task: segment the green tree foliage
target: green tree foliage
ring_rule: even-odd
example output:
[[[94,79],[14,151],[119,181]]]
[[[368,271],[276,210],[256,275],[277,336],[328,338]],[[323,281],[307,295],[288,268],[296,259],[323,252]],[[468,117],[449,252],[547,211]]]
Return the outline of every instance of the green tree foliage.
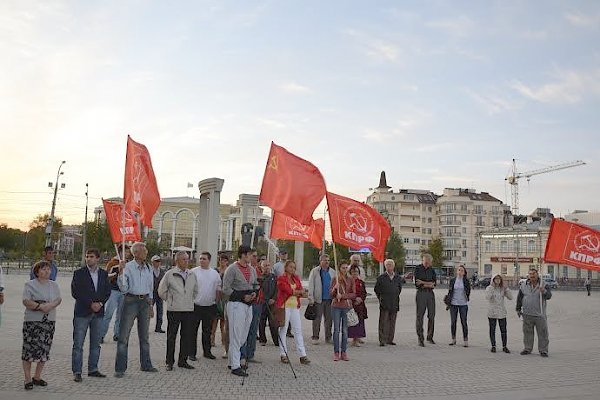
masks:
[[[385,252],[386,257],[395,260],[396,269],[401,272],[404,272],[405,263],[406,251],[404,247],[402,238],[397,233],[393,231],[390,236],[386,245]]]
[[[88,222],[87,229],[87,241],[86,246],[89,248],[97,248],[101,253],[106,252],[110,254],[114,254],[114,245],[113,245],[108,226],[105,222],[99,222],[94,221]]]
[[[443,261],[445,260],[444,253],[444,249],[442,240],[438,237],[433,240],[427,247],[421,247],[421,254],[429,253],[433,258],[432,266],[438,268],[443,266]]]

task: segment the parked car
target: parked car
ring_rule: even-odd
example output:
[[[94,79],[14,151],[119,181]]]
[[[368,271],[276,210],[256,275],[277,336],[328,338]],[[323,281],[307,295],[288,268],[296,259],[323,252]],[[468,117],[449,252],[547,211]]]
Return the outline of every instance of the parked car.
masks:
[[[549,287],[551,289],[556,289],[558,286],[557,281],[553,278],[550,276],[544,276],[543,279],[545,286]],[[522,283],[526,282],[528,278],[521,278],[519,281],[519,285]]]

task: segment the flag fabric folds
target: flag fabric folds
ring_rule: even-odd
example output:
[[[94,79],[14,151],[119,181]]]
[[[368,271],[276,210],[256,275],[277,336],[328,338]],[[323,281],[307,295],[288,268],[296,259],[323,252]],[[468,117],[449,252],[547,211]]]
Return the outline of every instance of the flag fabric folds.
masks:
[[[545,263],[553,263],[566,264],[577,268],[600,271],[600,232],[584,225],[558,219],[553,219],[550,229],[548,240],[546,244],[544,259]]]
[[[369,248],[372,252],[375,259],[379,261],[384,261],[386,244],[391,232],[390,224],[374,209],[370,206],[351,199],[327,191],[327,202],[329,211],[333,242],[356,249],[361,248]]]
[[[131,213],[127,211],[123,214],[123,209],[124,205],[122,203],[112,202],[104,199],[102,200],[107,222],[113,243],[118,243],[124,241],[141,241],[141,233],[136,218]]]
[[[326,189],[324,178],[318,168],[311,163],[289,152],[285,148],[278,146],[272,142],[265,170],[259,200],[275,211],[280,212],[294,219],[304,225],[309,225],[313,222],[312,214],[325,195]]]
[[[270,233],[270,237],[274,239],[279,239],[309,242],[313,244],[316,248],[321,249],[322,247],[325,227],[323,218],[311,221],[313,222],[309,225],[304,225],[292,218],[284,214],[273,211],[272,224]]]
[[[145,146],[132,140],[128,135],[125,170],[124,191],[124,201],[125,209],[136,213],[140,215],[141,222],[148,227],[152,227],[152,218],[160,204],[160,196],[149,153]]]

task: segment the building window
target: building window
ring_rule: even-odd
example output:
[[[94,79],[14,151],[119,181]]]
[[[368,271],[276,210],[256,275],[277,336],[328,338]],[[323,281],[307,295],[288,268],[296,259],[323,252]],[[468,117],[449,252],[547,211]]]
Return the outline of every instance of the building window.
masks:
[[[410,239],[406,237],[404,237],[403,240],[404,243],[407,244],[409,243]]]
[[[514,276],[516,277],[520,277],[520,265],[516,263],[515,262],[514,271]]]
[[[391,196],[391,200],[394,201],[395,200],[395,196]]]
[[[432,229],[431,228],[427,228],[427,234],[432,234]]]
[[[507,241],[504,240],[500,242],[500,251],[505,253],[506,252],[508,251],[508,245]]]
[[[462,218],[462,222],[466,222],[467,221],[467,217],[463,215]]]
[[[462,245],[465,249],[467,246],[467,241],[466,239],[462,239]]]
[[[432,208],[430,205],[428,208],[429,213],[430,212],[432,212]]]
[[[493,226],[495,227],[499,227],[499,217],[493,217]]]
[[[507,265],[505,264],[501,264],[501,275],[507,275]]]
[[[481,216],[477,216],[476,219],[476,225],[479,226],[484,226],[483,217]]]
[[[581,269],[579,268],[577,268],[576,271],[576,278],[580,279],[582,277],[581,273]]]
[[[563,266],[562,269],[562,277],[564,278],[568,278],[568,268],[567,266]]]
[[[483,212],[483,206],[481,205],[475,205],[474,210],[475,214],[482,214]]]
[[[536,250],[536,244],[534,240],[529,240],[528,243],[528,252],[531,253],[535,252]]]
[[[549,275],[550,275],[554,278],[555,273],[554,272],[554,265],[549,265],[548,267],[547,265],[547,270]]]
[[[486,241],[485,244],[485,252],[491,252],[491,241]]]
[[[467,252],[466,251],[462,251],[462,256],[465,257],[467,256]]]
[[[432,223],[432,219],[430,216],[427,221],[428,223]]]
[[[484,264],[484,275],[487,276],[491,276],[492,272],[492,264]]]
[[[414,238],[413,241],[414,244],[419,244],[421,243],[421,239],[419,238]]]
[[[462,233],[465,234],[467,233],[467,231],[466,227],[463,227],[462,229]]]

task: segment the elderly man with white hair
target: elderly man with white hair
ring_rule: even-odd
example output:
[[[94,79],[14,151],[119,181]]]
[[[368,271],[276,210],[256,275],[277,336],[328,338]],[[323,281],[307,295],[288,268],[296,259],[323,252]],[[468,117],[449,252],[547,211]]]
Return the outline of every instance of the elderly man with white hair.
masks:
[[[125,264],[122,260],[119,266],[119,274],[117,281],[120,290],[125,295],[121,312],[120,329],[118,336],[117,352],[115,364],[115,377],[122,378],[127,368],[128,347],[129,337],[135,320],[137,319],[137,327],[140,350],[140,356],[141,370],[145,372],[158,372],[153,366],[150,357],[150,347],[148,337],[149,322],[153,315],[153,274],[149,265],[146,261],[148,251],[144,242],[136,242],[130,247],[134,259]]]
[[[399,299],[402,288],[402,277],[395,273],[395,263],[393,259],[384,260],[385,272],[378,277],[375,286],[374,290],[380,305],[379,330],[379,342],[380,346],[395,345],[394,338],[397,314],[399,310]]]

